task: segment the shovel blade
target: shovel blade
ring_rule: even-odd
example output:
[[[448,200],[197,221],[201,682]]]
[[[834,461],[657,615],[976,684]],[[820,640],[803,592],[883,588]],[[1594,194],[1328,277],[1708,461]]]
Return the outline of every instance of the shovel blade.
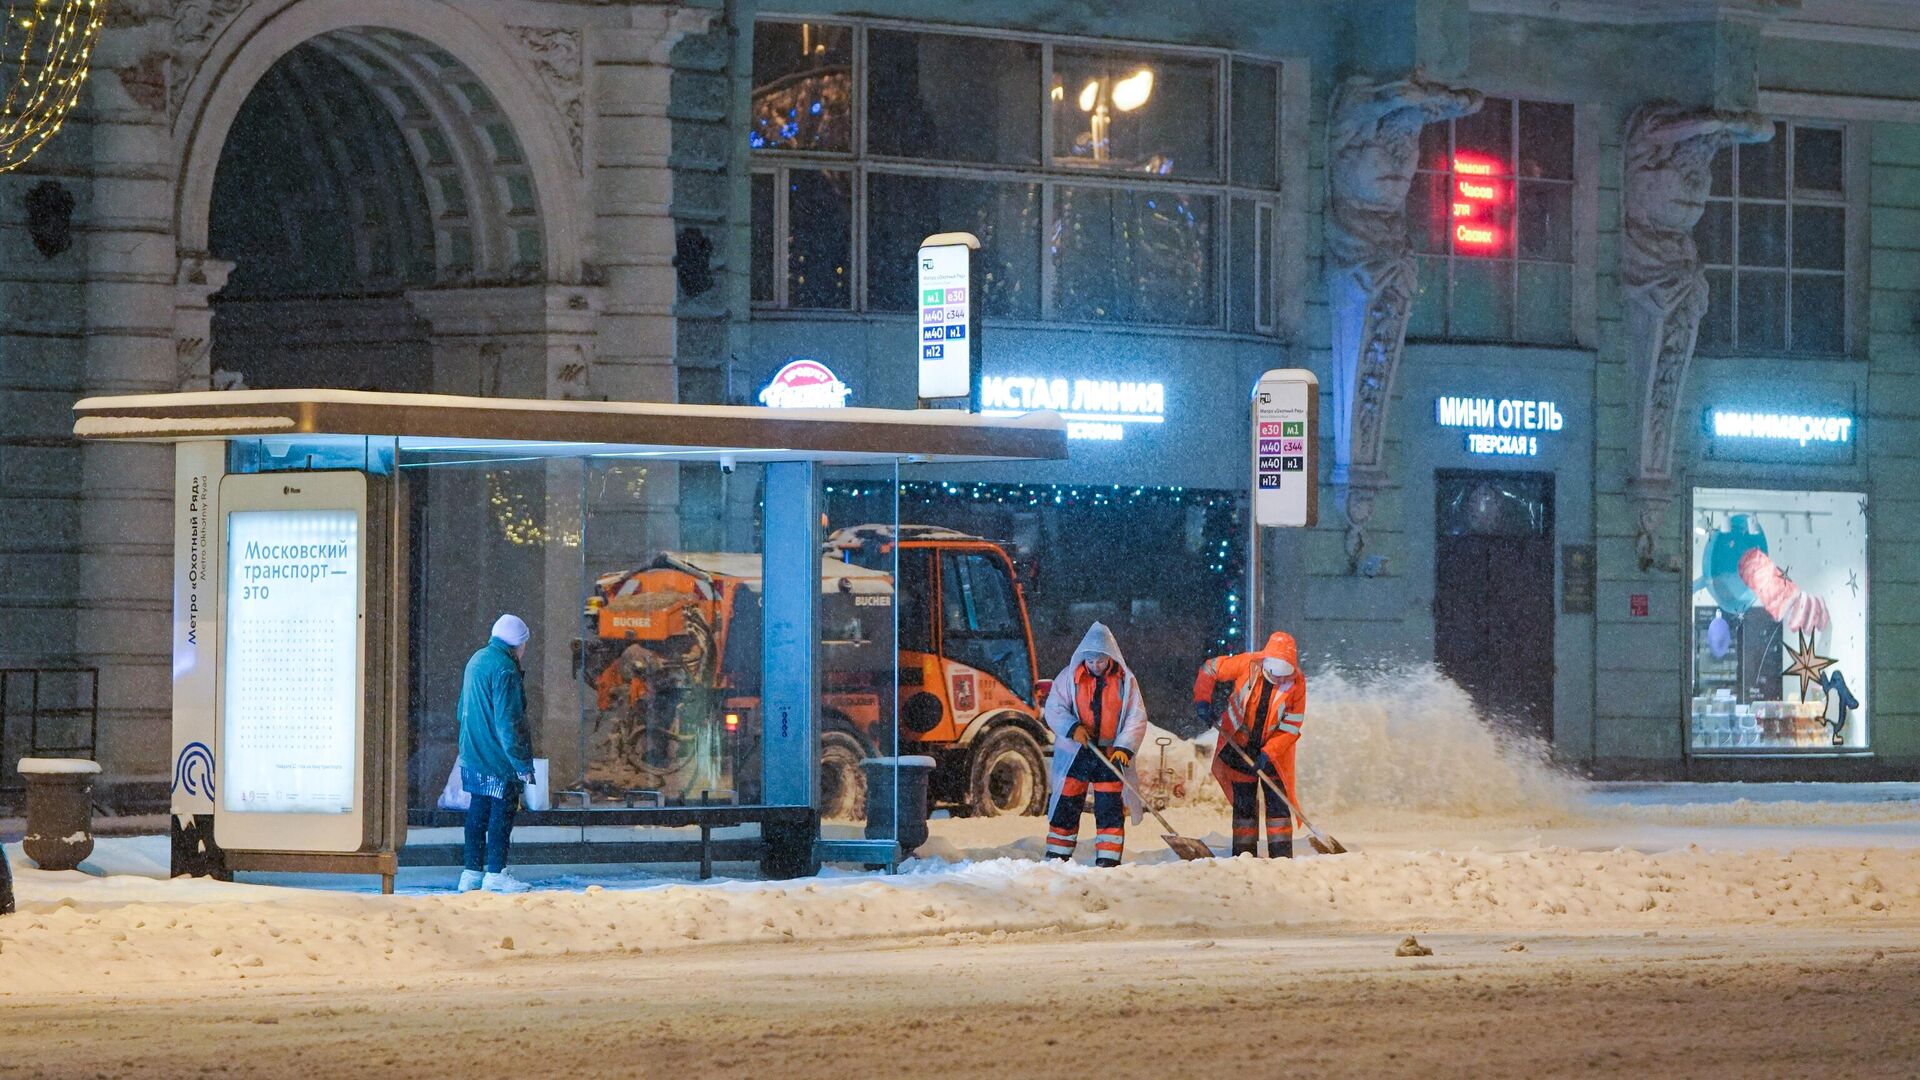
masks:
[[[1325,855],[1347,854],[1347,849],[1335,839],[1329,837],[1323,841],[1319,836],[1309,836],[1309,842],[1316,852]]]
[[[1209,859],[1215,857],[1213,851],[1201,840],[1170,834],[1163,834],[1163,839],[1174,853],[1183,861],[1191,861],[1199,859]]]

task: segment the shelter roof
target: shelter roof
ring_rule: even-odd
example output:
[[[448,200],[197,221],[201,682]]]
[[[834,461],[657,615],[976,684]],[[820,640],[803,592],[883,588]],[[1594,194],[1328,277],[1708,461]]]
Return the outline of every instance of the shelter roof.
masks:
[[[1014,417],[992,417],[945,409],[903,410],[863,408],[791,409],[642,402],[514,399],[310,389],[173,393],[86,398],[75,405],[75,435],[84,440],[159,442],[214,439],[295,438],[304,443],[391,438],[399,451],[456,455],[463,451],[551,457],[626,456],[697,460],[726,454],[742,461],[812,460],[833,463],[1047,459],[1066,459],[1065,422],[1054,412],[1037,412]]]

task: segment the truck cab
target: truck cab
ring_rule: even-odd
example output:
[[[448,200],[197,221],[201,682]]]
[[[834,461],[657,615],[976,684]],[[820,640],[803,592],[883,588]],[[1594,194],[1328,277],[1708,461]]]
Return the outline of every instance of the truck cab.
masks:
[[[981,815],[1040,814],[1047,798],[1044,758],[1051,741],[1040,718],[1044,687],[1038,678],[1025,597],[1004,544],[934,526],[903,525],[898,528],[870,525],[840,530],[827,539],[827,548],[856,565],[892,570],[897,549],[901,752],[922,754],[935,759],[933,799],[958,811]]]

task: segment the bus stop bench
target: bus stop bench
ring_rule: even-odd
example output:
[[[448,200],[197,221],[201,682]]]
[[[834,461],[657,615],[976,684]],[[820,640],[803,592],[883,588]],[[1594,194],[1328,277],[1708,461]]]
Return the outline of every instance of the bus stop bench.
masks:
[[[769,877],[795,877],[814,872],[812,848],[818,833],[818,813],[810,807],[744,807],[731,804],[653,807],[565,808],[521,812],[515,816],[515,827],[555,827],[581,830],[580,840],[557,842],[515,842],[513,848],[514,861],[524,865],[697,862],[701,880],[711,878],[714,861],[759,861]],[[588,828],[641,826],[657,828],[698,827],[699,840],[588,841],[584,833]],[[400,864],[408,866],[455,866],[463,863],[463,848],[457,844],[410,844],[400,849]],[[459,811],[409,809],[408,825],[415,828],[464,827],[466,814]],[[751,824],[761,825],[761,837],[714,840],[713,830]]]

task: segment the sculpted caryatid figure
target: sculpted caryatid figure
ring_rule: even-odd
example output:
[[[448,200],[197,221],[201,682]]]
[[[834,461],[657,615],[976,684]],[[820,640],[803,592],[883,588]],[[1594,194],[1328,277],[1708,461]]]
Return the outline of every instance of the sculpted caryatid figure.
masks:
[[[1406,222],[1406,200],[1417,169],[1420,134],[1426,124],[1472,114],[1484,103],[1481,93],[1426,81],[1417,74],[1411,79],[1383,84],[1349,78],[1335,96],[1330,117],[1325,271],[1332,321],[1335,463],[1332,477],[1348,516],[1347,547],[1351,569],[1358,565],[1381,476],[1384,420],[1414,298],[1416,269]]]
[[[1773,137],[1773,123],[1761,116],[1655,102],[1640,107],[1628,121],[1624,151],[1624,227],[1620,268],[1636,399],[1637,459],[1630,487],[1637,504],[1636,549],[1643,572],[1655,565],[1655,540],[1670,500],[1674,417],[1708,301],[1708,288],[1692,233],[1704,211],[1710,187],[1713,155],[1736,142],[1763,142]]]

